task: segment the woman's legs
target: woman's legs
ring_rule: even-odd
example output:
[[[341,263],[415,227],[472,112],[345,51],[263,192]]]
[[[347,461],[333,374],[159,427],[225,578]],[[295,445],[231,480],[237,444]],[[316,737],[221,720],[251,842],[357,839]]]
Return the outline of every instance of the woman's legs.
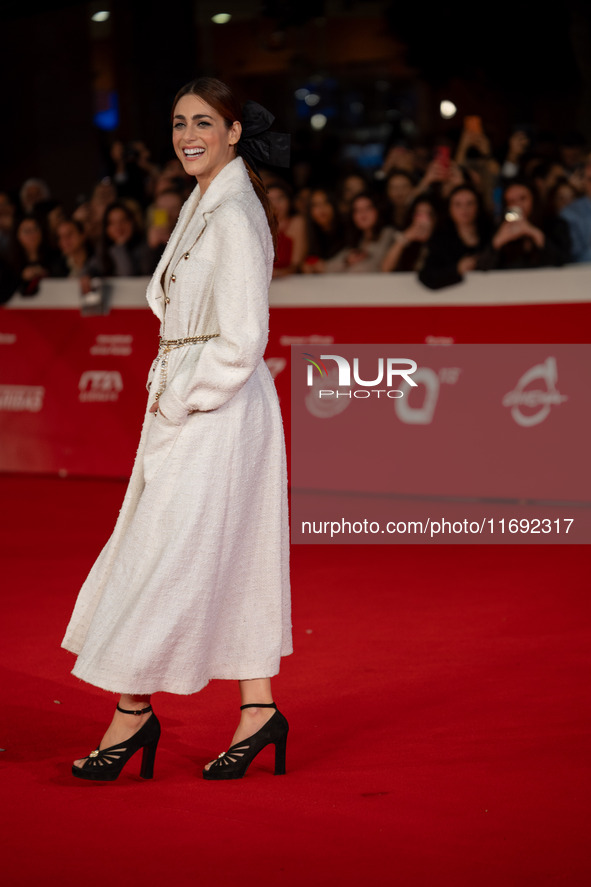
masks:
[[[98,748],[104,749],[119,744],[125,744],[145,723],[152,714],[136,715],[124,714],[116,709],[114,713],[112,721],[102,739]],[[127,710],[139,710],[145,708],[149,705],[151,696],[147,695],[135,696],[122,694],[119,700],[120,707]],[[74,766],[81,767],[84,763],[86,758],[75,760]]]
[[[104,749],[121,743],[123,746],[145,723],[152,714],[140,715],[124,714],[116,709],[112,721],[102,739],[98,748]],[[230,745],[243,741],[258,731],[275,713],[275,709],[253,707],[242,710],[239,723]],[[239,681],[241,705],[273,702],[270,678],[255,679]],[[148,707],[151,697],[147,695],[136,696],[122,694],[119,700],[120,708],[128,710],[139,710]],[[81,768],[86,758],[75,760],[74,765]]]
[[[247,708],[240,712],[240,721],[231,743],[232,745],[247,738],[260,729],[274,714],[274,709],[264,708]],[[241,701],[241,705],[257,703],[269,703],[273,702],[270,678],[244,680],[239,682]]]
[[[246,739],[258,731],[274,715],[275,710],[271,708],[260,708],[254,707],[245,709],[240,712],[240,721],[230,744],[233,745]],[[261,679],[243,680],[239,682],[241,701],[242,705],[258,703],[269,703],[273,702],[270,677]],[[211,762],[204,769],[209,769]]]

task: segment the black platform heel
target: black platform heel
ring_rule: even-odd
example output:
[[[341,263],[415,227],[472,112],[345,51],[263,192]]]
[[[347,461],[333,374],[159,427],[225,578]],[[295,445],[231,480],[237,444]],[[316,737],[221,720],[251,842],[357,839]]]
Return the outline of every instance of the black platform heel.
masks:
[[[151,716],[137,732],[128,740],[116,745],[103,749],[98,748],[91,752],[84,764],[80,768],[72,764],[72,772],[74,776],[88,780],[113,781],[118,777],[128,760],[139,750],[143,749],[140,773],[141,778],[146,779],[153,778],[155,755],[161,732],[161,726],[150,705],[143,709],[137,710],[125,710],[116,705],[117,710],[123,713],[139,716],[152,711]]]
[[[259,752],[269,744],[275,744],[275,775],[284,775],[286,771],[286,746],[289,727],[287,720],[278,710],[275,703],[259,704],[253,703],[240,706],[241,710],[247,708],[274,708],[275,712],[263,727],[254,734],[241,742],[235,744],[219,756],[208,769],[203,769],[203,777],[208,780],[221,780],[238,779],[244,776],[249,765]]]

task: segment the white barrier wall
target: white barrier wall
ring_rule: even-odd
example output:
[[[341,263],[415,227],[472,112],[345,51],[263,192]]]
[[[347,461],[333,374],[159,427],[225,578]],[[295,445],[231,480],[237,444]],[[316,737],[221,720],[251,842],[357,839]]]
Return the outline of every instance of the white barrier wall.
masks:
[[[126,476],[130,473],[146,401],[145,378],[157,351],[159,324],[145,303],[146,279],[109,279],[109,314],[82,314],[78,280],[46,280],[38,297],[15,297],[0,313],[0,471],[54,472],[104,476]],[[290,426],[290,346],[306,345],[308,349],[340,343],[420,343],[444,345],[455,343],[587,343],[591,326],[591,265],[533,271],[474,273],[464,283],[442,291],[428,292],[412,274],[299,276],[273,281],[270,294],[270,335],[265,357],[279,393],[288,439]]]
[[[489,305],[523,305],[591,302],[591,265],[582,264],[560,268],[514,271],[472,272],[461,284],[431,292],[419,282],[415,274],[366,274],[296,275],[272,281],[270,291],[271,307],[324,306],[407,306],[411,307]],[[42,282],[40,293],[35,297],[16,296],[6,305],[6,309],[77,308],[80,302],[78,281],[50,279]],[[145,295],[148,278],[117,278],[109,281],[112,308],[146,308]]]

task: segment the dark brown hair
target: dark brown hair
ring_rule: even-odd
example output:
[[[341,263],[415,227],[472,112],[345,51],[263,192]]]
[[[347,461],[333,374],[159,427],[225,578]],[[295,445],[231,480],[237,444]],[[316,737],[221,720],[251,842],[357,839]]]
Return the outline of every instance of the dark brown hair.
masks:
[[[215,78],[209,77],[201,77],[190,82],[181,88],[175,97],[173,103],[171,117],[174,115],[174,111],[179,100],[186,95],[194,95],[201,99],[213,108],[223,119],[228,130],[236,120],[242,124],[242,107],[227,85]],[[272,236],[275,251],[277,244],[277,224],[263,183],[260,177],[252,168],[247,161],[243,158],[251,183],[263,207]]]
[[[351,200],[348,218],[348,243],[350,247],[355,248],[361,243],[362,235],[360,231],[356,226],[353,220],[355,203],[361,199],[367,200],[371,203],[377,214],[376,222],[371,231],[371,241],[377,241],[385,225],[383,209],[376,195],[368,191],[363,191],[358,194]]]

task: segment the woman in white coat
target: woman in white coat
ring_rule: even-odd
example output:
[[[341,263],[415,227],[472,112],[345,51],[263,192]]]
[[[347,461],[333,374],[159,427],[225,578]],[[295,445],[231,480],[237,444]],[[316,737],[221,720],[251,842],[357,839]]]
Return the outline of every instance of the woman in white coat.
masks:
[[[282,422],[275,388],[263,358],[268,332],[268,290],[273,264],[272,215],[261,180],[242,156],[280,162],[288,141],[267,131],[273,116],[254,103],[246,103],[243,132],[241,108],[227,87],[213,78],[200,78],[180,90],[173,105],[173,145],[186,171],[197,179],[147,291],[148,303],[161,322],[160,346],[148,378],[149,396],[136,461],[116,527],[81,590],[62,646],[78,655],[73,674],[90,683],[121,695],[114,717],[97,749],[73,763],[73,774],[84,779],[113,780],[136,751],[143,750],[141,776],[150,779],[161,728],[149,700],[154,691],[194,694],[213,678],[238,679],[242,703],[240,720],[229,749],[202,771],[206,779],[241,778],[257,752],[270,743],[276,744],[275,773],[284,773],[288,724],[273,702],[270,678],[278,672],[281,657],[292,652],[291,638],[286,466]]]

